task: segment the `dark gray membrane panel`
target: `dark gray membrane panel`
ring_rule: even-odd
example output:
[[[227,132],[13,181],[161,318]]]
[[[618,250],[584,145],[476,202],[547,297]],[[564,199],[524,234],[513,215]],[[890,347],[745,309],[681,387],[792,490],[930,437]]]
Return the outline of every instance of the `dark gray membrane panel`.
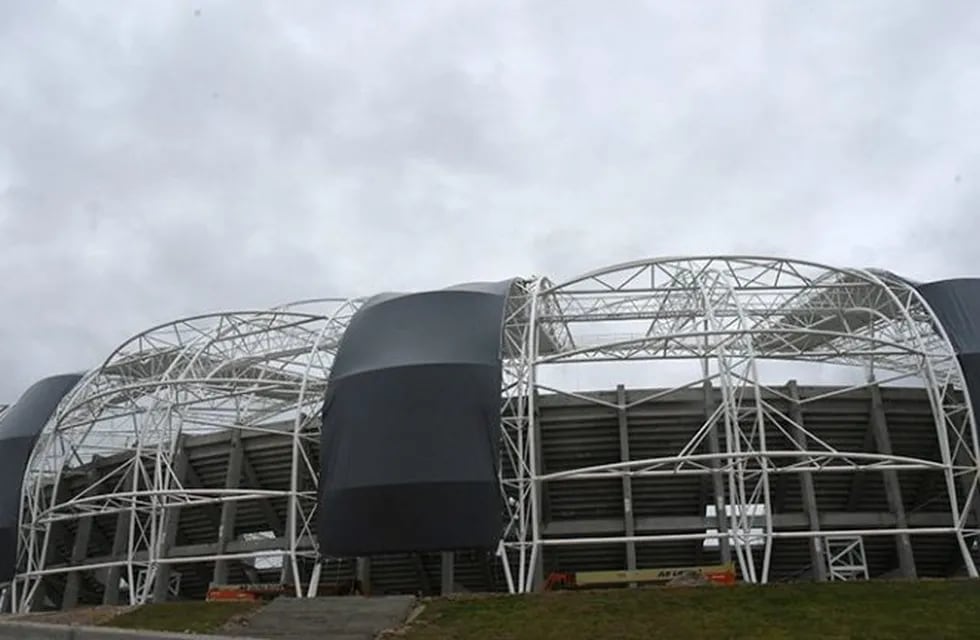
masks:
[[[501,396],[501,339],[510,281],[497,283],[481,283],[416,294],[384,294],[371,299],[355,314],[340,343],[330,377],[323,414],[318,532],[322,554],[342,557],[399,552],[493,548],[501,535],[503,506],[497,478]]]
[[[65,374],[44,379],[34,384],[0,418],[0,475],[7,479],[0,483],[0,583],[9,582],[14,576],[17,558],[17,528],[19,524],[21,490],[27,463],[42,430],[63,398],[74,388],[82,376],[78,374]]]
[[[917,288],[929,305],[944,328],[957,355],[975,412],[980,410],[980,279],[969,278],[940,281],[921,285]]]

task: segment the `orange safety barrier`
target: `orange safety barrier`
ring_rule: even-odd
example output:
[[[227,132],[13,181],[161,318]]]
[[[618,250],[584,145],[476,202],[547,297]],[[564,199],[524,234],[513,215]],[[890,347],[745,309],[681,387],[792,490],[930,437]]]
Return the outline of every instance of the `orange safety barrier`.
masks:
[[[256,601],[275,597],[284,593],[287,585],[277,584],[243,584],[241,585],[212,585],[207,592],[206,601]]]

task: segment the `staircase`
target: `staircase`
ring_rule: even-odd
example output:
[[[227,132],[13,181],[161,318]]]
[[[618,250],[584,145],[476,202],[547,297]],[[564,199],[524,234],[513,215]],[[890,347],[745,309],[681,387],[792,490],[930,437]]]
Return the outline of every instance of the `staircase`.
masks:
[[[383,630],[395,628],[404,622],[415,605],[415,598],[410,596],[361,597],[349,596],[302,599],[280,597],[264,607],[245,624],[232,631],[223,630],[221,634],[253,638],[266,638],[272,640],[306,640],[312,638],[319,640],[374,640]]]

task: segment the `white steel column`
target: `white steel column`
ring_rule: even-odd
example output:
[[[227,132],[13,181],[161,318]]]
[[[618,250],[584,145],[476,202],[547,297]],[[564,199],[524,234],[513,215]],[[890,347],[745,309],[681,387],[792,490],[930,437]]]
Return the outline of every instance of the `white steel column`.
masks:
[[[814,480],[811,471],[805,470],[799,472],[802,498],[811,531],[817,532],[821,530]],[[802,430],[804,423],[800,400],[799,388],[796,379],[788,382],[788,393],[791,402],[790,411],[790,416],[799,428],[790,431],[801,451],[809,450],[809,443],[806,433]],[[823,538],[819,536],[810,537],[809,544],[813,578],[820,583],[828,580],[826,557]],[[801,456],[801,462],[805,462],[806,458]]]
[[[715,416],[714,401],[714,393],[709,376],[708,361],[704,360],[704,379],[703,386],[705,401],[705,410],[706,420],[711,421],[707,438],[709,453],[713,455],[709,463],[711,471],[711,479],[713,491],[713,502],[715,509],[715,520],[720,534],[719,543],[720,558],[722,563],[726,564],[732,562],[731,543],[730,538],[727,534],[729,525],[725,516],[725,478],[721,470],[721,458],[713,457],[721,452],[718,431],[718,420]]]
[[[164,498],[161,504],[160,518],[161,522],[160,533],[154,555],[151,559],[151,563],[169,557],[171,550],[175,543],[181,514],[181,503]],[[155,573],[151,571],[148,575],[148,580],[152,580],[152,590],[154,603],[167,601],[173,565],[168,562],[158,562]],[[178,450],[175,456],[175,467],[173,472],[177,482],[183,484],[189,462],[186,448],[184,444],[185,438],[181,437],[178,441]]]
[[[629,433],[626,406],[627,401],[625,387],[621,383],[617,388],[617,410],[620,456],[621,461],[626,462],[630,461]],[[623,474],[622,479],[623,505],[623,512],[626,536],[631,539],[636,533],[634,516],[633,512],[632,483],[631,475]],[[626,543],[626,569],[632,571],[637,569],[636,550],[635,542],[630,541]]]

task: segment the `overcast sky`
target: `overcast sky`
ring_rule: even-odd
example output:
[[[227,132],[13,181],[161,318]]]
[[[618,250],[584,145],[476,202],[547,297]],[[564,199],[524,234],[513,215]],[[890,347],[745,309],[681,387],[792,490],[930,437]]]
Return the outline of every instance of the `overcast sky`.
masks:
[[[528,2],[501,1],[67,2],[0,0],[0,402],[12,400],[39,376],[92,366],[139,329],[180,316],[225,308],[262,308],[292,299],[440,286],[461,281],[542,273],[561,278],[608,263],[664,254],[759,253],[795,256],[848,266],[881,266],[922,280],[980,272],[980,3],[964,2]]]

